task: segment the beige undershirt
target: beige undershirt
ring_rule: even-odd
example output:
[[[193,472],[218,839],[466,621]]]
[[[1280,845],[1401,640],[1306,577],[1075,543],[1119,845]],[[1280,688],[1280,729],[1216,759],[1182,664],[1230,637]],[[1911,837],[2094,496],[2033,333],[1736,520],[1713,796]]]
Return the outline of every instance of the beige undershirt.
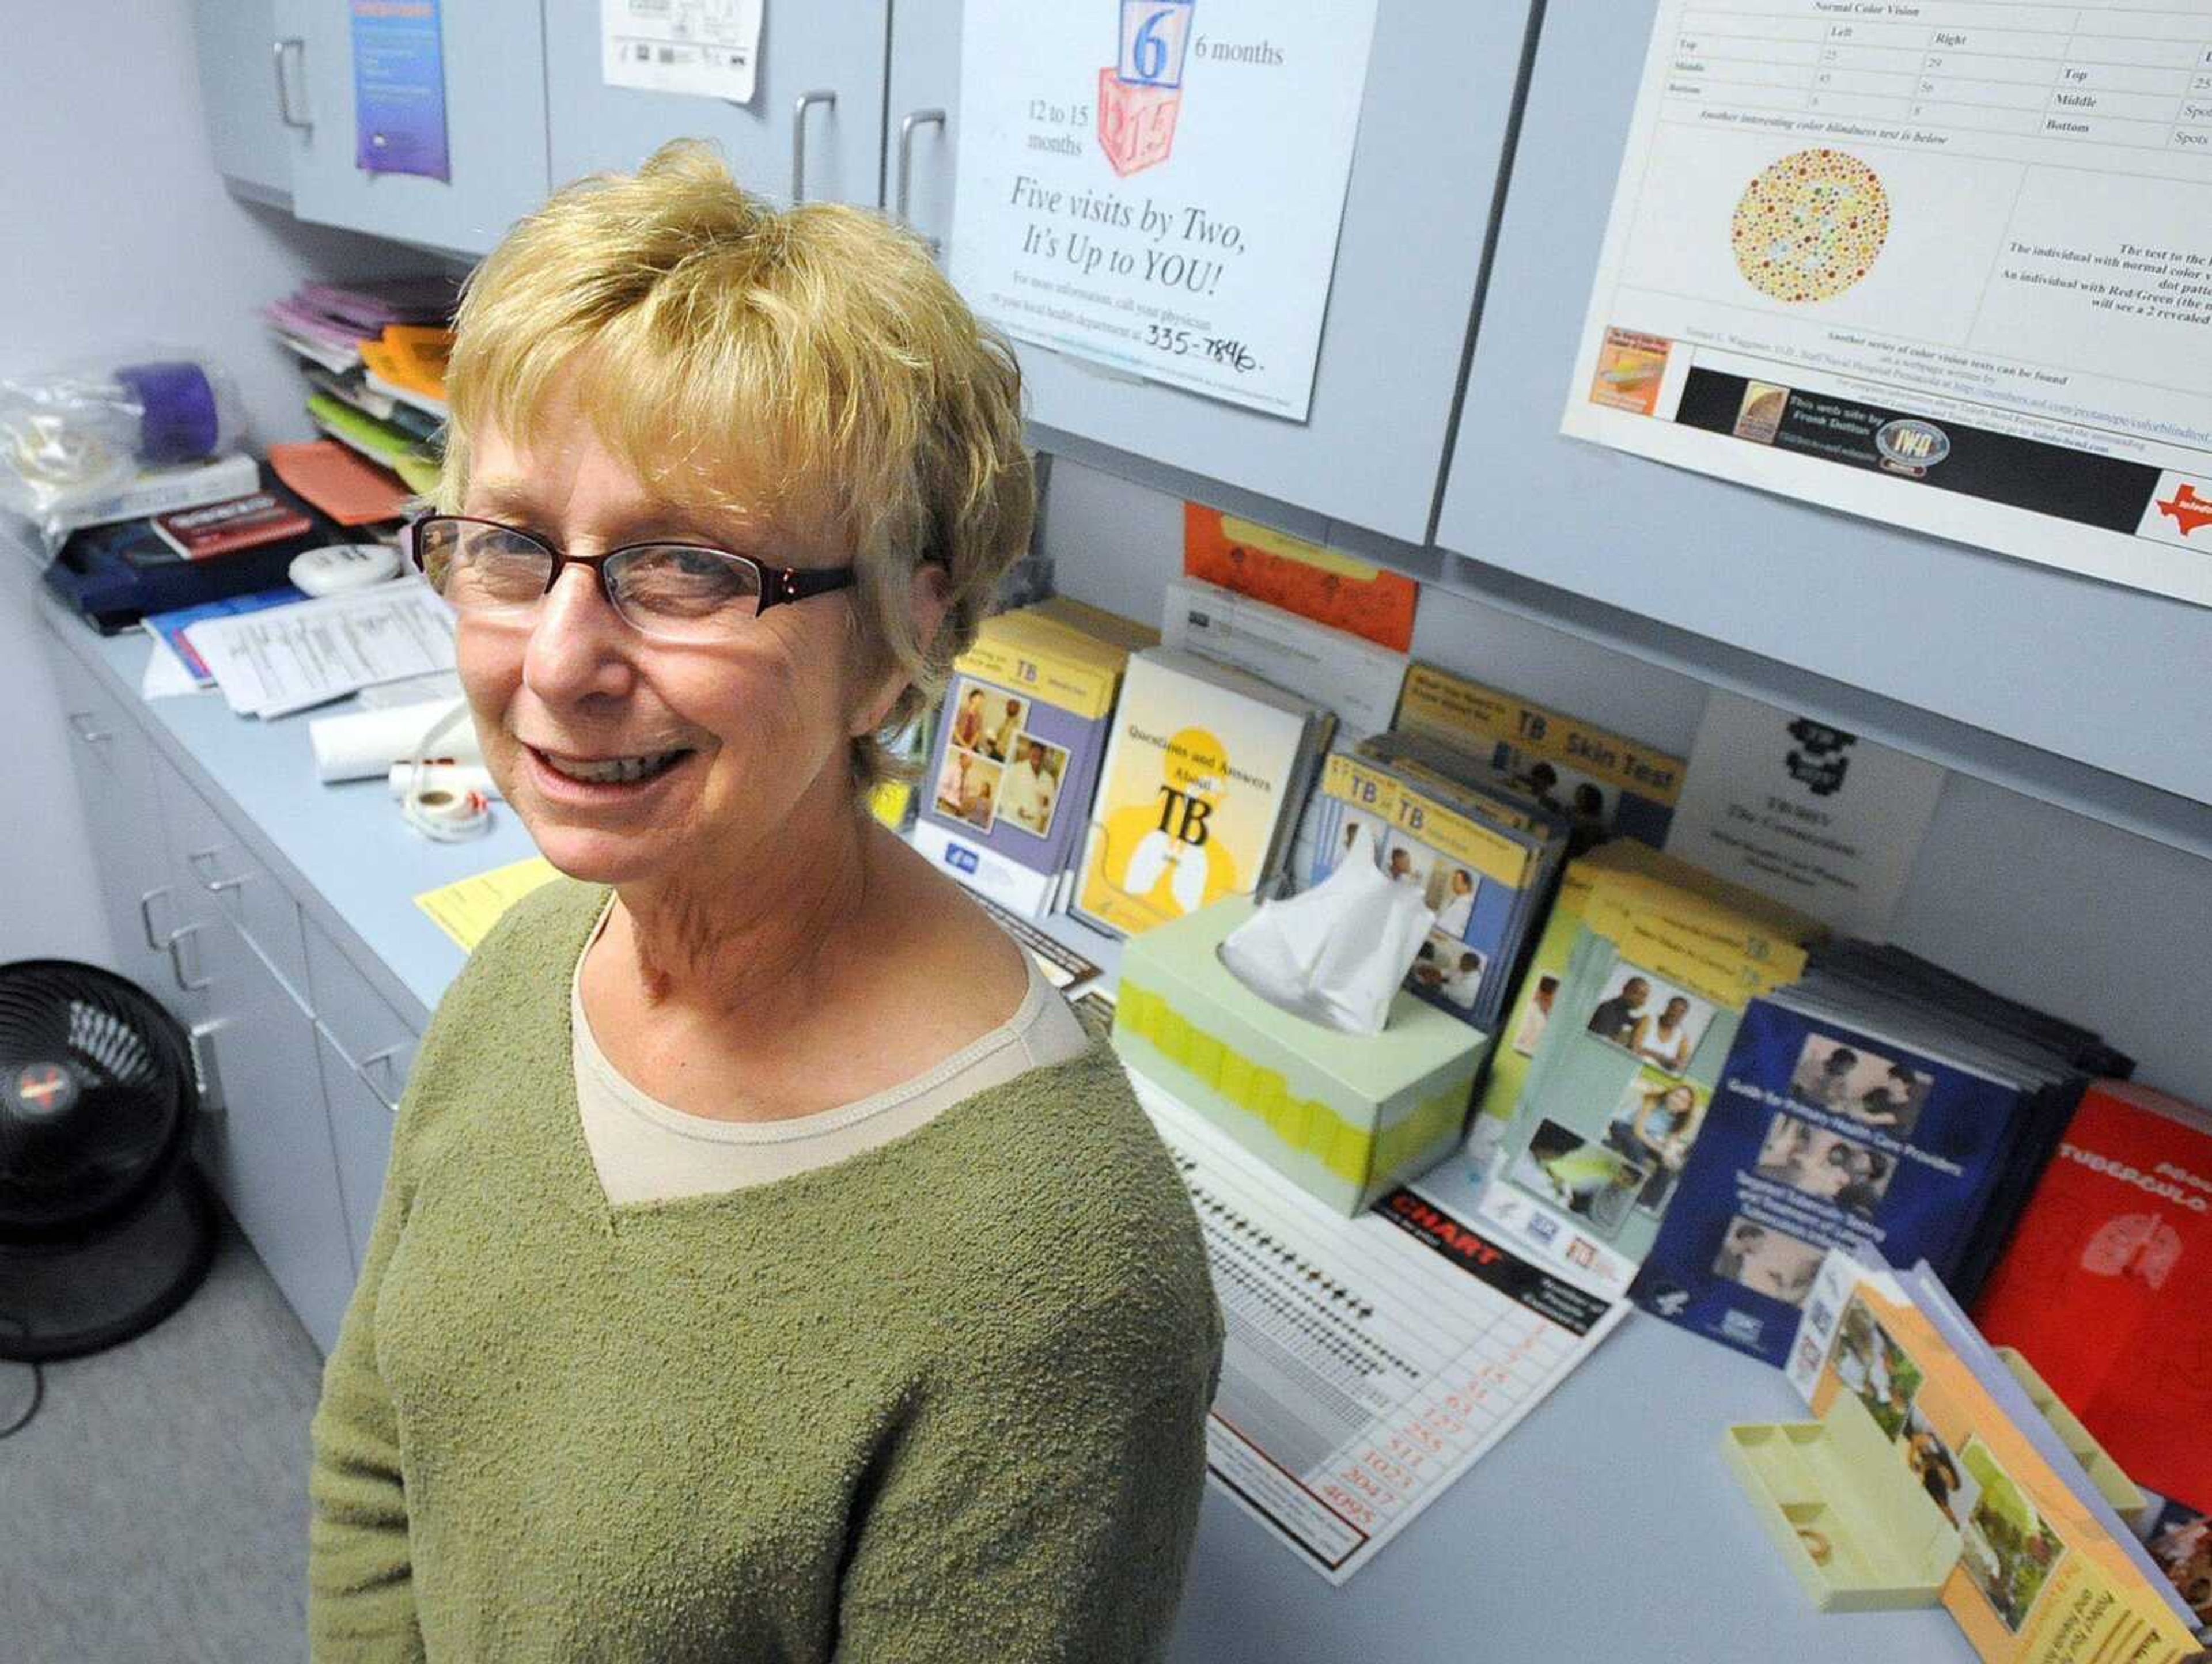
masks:
[[[838,1162],[910,1133],[968,1096],[1039,1066],[1072,1059],[1087,1050],[1089,1040],[1073,1011],[1025,952],[1030,981],[1022,1001],[1009,1019],[919,1076],[860,1100],[806,1115],[769,1122],[738,1122],[708,1119],[677,1109],[643,1093],[618,1072],[600,1050],[583,1008],[580,977],[583,959],[603,931],[614,899],[611,894],[572,974],[571,1003],[576,1089],[586,1139],[608,1201],[617,1205],[724,1192],[775,1181]]]

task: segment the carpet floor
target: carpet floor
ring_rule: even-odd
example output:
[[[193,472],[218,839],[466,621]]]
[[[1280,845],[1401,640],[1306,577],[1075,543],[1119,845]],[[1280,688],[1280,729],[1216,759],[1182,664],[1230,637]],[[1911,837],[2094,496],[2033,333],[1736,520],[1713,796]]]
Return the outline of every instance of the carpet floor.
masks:
[[[227,1219],[209,1280],[179,1312],[146,1335],[99,1356],[46,1366],[44,1402],[29,1424],[0,1446],[0,1656],[15,1664],[254,1664],[305,1659],[307,1429],[319,1389],[321,1357],[251,1249]],[[0,1362],[0,1428],[14,1423],[29,1401],[30,1369]]]

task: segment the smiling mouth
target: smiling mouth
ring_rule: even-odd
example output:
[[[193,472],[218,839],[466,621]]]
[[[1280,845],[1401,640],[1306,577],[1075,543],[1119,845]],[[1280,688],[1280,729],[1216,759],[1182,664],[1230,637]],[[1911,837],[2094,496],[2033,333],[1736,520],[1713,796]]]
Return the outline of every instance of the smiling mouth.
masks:
[[[604,784],[629,784],[647,781],[665,773],[690,753],[688,748],[629,756],[589,758],[564,755],[532,747],[532,753],[553,773],[580,782]]]

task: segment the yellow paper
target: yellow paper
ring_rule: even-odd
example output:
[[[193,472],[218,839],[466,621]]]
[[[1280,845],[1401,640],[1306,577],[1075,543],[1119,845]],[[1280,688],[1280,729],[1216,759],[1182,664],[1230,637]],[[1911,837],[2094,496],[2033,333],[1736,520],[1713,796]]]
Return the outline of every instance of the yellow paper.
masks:
[[[532,857],[441,887],[414,897],[416,905],[465,950],[472,950],[514,903],[560,875],[543,857]]]

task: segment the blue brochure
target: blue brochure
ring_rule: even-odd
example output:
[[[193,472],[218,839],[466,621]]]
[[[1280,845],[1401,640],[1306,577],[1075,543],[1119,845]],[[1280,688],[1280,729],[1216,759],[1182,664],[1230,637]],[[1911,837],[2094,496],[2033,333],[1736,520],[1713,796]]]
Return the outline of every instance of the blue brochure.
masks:
[[[1974,1240],[1997,1176],[2023,1118],[2024,1087],[1768,998],[1747,1006],[1715,1090],[1706,1122],[1680,1174],[1674,1199],[1632,1292],[1645,1309],[1781,1367],[1823,1256],[1830,1246],[1872,1247],[1893,1264],[1923,1259],[1947,1278]]]

